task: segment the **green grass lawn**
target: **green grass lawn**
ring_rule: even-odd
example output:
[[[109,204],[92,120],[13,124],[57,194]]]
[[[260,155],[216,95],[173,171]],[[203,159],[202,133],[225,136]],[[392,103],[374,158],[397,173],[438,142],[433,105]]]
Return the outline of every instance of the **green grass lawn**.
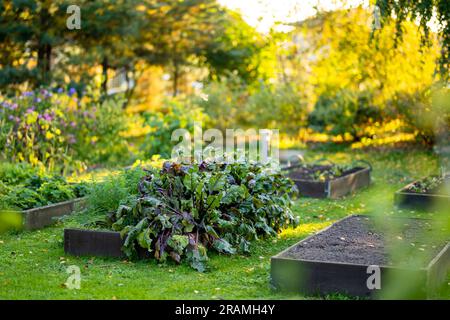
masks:
[[[342,151],[330,153],[309,151],[306,155],[307,159],[326,157],[338,162],[351,161],[355,159],[365,159],[373,164],[373,186],[356,194],[339,200],[298,199],[295,203],[294,211],[300,216],[301,225],[294,229],[287,229],[275,239],[253,243],[251,256],[228,256],[210,253],[210,272],[200,273],[192,269],[186,264],[177,265],[169,262],[159,266],[154,260],[133,262],[91,257],[76,257],[65,255],[63,248],[63,229],[67,226],[80,226],[90,218],[89,213],[81,213],[70,217],[52,227],[36,231],[4,234],[0,235],[0,299],[285,299],[312,298],[273,292],[269,287],[270,257],[307,236],[327,226],[338,219],[350,214],[357,214],[381,212],[391,215],[417,216],[431,218],[434,214],[396,210],[393,205],[393,195],[395,191],[413,179],[422,177],[436,171],[438,167],[438,159],[431,154],[421,151],[394,151],[384,152],[378,151],[366,152]],[[71,290],[63,286],[67,278],[66,268],[70,265],[78,265],[81,270],[81,290]],[[450,299],[449,285],[442,292],[444,298]],[[332,296],[331,298],[346,298],[342,296]]]

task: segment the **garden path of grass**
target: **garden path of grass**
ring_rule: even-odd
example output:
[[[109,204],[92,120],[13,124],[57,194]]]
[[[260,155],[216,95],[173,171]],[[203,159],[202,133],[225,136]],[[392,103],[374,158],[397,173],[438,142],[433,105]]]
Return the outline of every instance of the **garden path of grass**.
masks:
[[[366,159],[373,164],[373,185],[368,189],[340,200],[299,199],[295,202],[294,211],[300,216],[301,224],[295,229],[287,229],[276,239],[253,243],[251,256],[227,256],[210,253],[210,271],[206,273],[198,273],[185,264],[177,265],[170,263],[159,265],[153,260],[132,262],[101,258],[67,256],[63,249],[63,230],[65,226],[77,227],[90,218],[88,214],[76,214],[55,226],[32,232],[11,233],[0,235],[0,299],[256,299],[296,299],[305,297],[274,292],[269,288],[270,257],[303,238],[327,226],[336,220],[346,215],[382,211],[387,214],[429,217],[433,214],[395,210],[393,204],[393,195],[395,191],[409,181],[432,173],[438,166],[438,161],[432,154],[420,151],[362,152],[350,152],[344,151],[332,153],[308,151],[306,155],[308,159],[327,157],[335,161],[350,161],[354,159]],[[68,276],[65,269],[70,265],[78,265],[81,269],[81,290],[70,290],[63,285]],[[450,291],[446,287],[444,295],[450,299]],[[345,298],[340,295],[329,298]]]

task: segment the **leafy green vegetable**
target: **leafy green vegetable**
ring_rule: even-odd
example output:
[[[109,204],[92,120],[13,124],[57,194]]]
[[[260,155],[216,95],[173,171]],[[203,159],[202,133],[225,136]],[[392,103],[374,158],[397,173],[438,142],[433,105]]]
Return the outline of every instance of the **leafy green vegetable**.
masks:
[[[429,193],[434,191],[435,192],[441,187],[443,187],[445,178],[445,176],[441,175],[435,175],[426,178],[415,183],[409,188],[409,190],[415,193]]]
[[[85,196],[88,190],[87,184],[69,184],[62,176],[49,174],[23,163],[15,164],[2,163],[0,166],[0,209],[19,209],[24,210],[38,207],[69,200],[75,198]]]
[[[223,254],[248,253],[251,241],[276,235],[282,228],[297,225],[298,219],[292,214],[290,195],[294,194],[296,190],[292,182],[281,174],[261,165],[243,163],[225,164],[204,162],[189,166],[175,163],[165,162],[161,171],[153,169],[139,182],[139,193],[131,205],[120,205],[110,222],[113,230],[120,231],[124,239],[124,252],[131,258],[137,256],[140,250],[151,252],[157,260],[164,261],[169,257],[178,263],[185,257],[192,267],[201,272],[206,270],[207,249],[213,249]]]

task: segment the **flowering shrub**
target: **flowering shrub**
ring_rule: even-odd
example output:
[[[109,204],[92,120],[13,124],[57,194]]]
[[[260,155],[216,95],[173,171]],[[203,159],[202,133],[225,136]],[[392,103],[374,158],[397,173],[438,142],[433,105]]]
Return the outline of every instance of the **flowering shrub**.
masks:
[[[9,161],[18,162],[26,161],[35,166],[40,165],[52,170],[57,168],[69,166],[76,169],[84,167],[86,163],[95,163],[99,161],[106,161],[109,156],[113,156],[118,151],[122,153],[126,151],[126,146],[119,136],[120,131],[124,128],[124,124],[121,107],[109,101],[99,105],[85,97],[79,97],[73,88],[66,92],[62,89],[55,90],[41,89],[34,92],[26,92],[17,97],[9,99],[0,99],[0,140],[1,156]]]

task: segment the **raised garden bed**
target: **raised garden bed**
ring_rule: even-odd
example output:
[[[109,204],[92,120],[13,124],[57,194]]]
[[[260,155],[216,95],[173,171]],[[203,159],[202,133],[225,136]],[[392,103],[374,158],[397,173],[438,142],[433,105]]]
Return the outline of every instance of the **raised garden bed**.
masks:
[[[339,168],[335,165],[309,165],[302,164],[284,168],[288,177],[295,182],[302,196],[317,198],[329,198],[336,199],[370,185],[371,177],[370,178],[371,168],[359,166],[351,168]],[[340,171],[334,173],[332,171]]]
[[[29,230],[33,230],[42,228],[50,225],[54,223],[55,218],[71,214],[77,210],[83,207],[85,203],[85,198],[78,198],[71,200],[62,202],[41,207],[25,210],[22,211],[23,217],[23,223],[24,229]]]
[[[447,176],[443,177],[434,176],[415,181],[409,184],[395,193],[395,200],[396,205],[402,208],[413,209],[428,210],[438,206],[450,208],[450,175]],[[446,183],[448,187],[445,187]]]
[[[339,293],[352,296],[410,298],[421,298],[432,295],[436,288],[445,280],[450,267],[450,246],[448,237],[433,237],[431,221],[422,219],[398,218],[388,218],[392,221],[383,220],[386,226],[401,225],[401,231],[395,235],[381,231],[375,227],[374,220],[368,216],[349,216],[337,222],[330,227],[292,246],[271,259],[271,284],[276,289],[311,295],[323,295]],[[371,275],[368,271],[368,266],[379,266],[381,288],[369,288],[367,284],[368,279]],[[402,246],[402,255],[391,255],[394,246]],[[419,236],[425,229],[427,242],[422,242]]]
[[[18,224],[14,226],[11,225],[10,228],[30,230],[34,230],[43,228],[52,224],[55,222],[55,218],[71,214],[76,211],[82,208],[85,204],[85,198],[77,198],[71,200],[49,205],[31,209],[19,211],[9,210],[5,211],[18,215]]]
[[[292,213],[289,194],[295,191],[294,184],[287,178],[261,164],[235,163],[225,164],[212,161],[186,165],[178,163],[165,162],[161,170],[149,170],[136,186],[139,193],[134,198],[123,201],[116,211],[106,215],[93,225],[121,233],[86,230],[65,230],[65,248],[67,253],[77,255],[97,255],[117,257],[122,256],[122,251],[130,260],[144,253],[161,262],[171,259],[176,263],[186,262],[197,271],[202,272],[208,269],[208,250],[225,254],[250,253],[250,240],[262,237],[273,237],[284,228],[297,225],[299,219]]]

